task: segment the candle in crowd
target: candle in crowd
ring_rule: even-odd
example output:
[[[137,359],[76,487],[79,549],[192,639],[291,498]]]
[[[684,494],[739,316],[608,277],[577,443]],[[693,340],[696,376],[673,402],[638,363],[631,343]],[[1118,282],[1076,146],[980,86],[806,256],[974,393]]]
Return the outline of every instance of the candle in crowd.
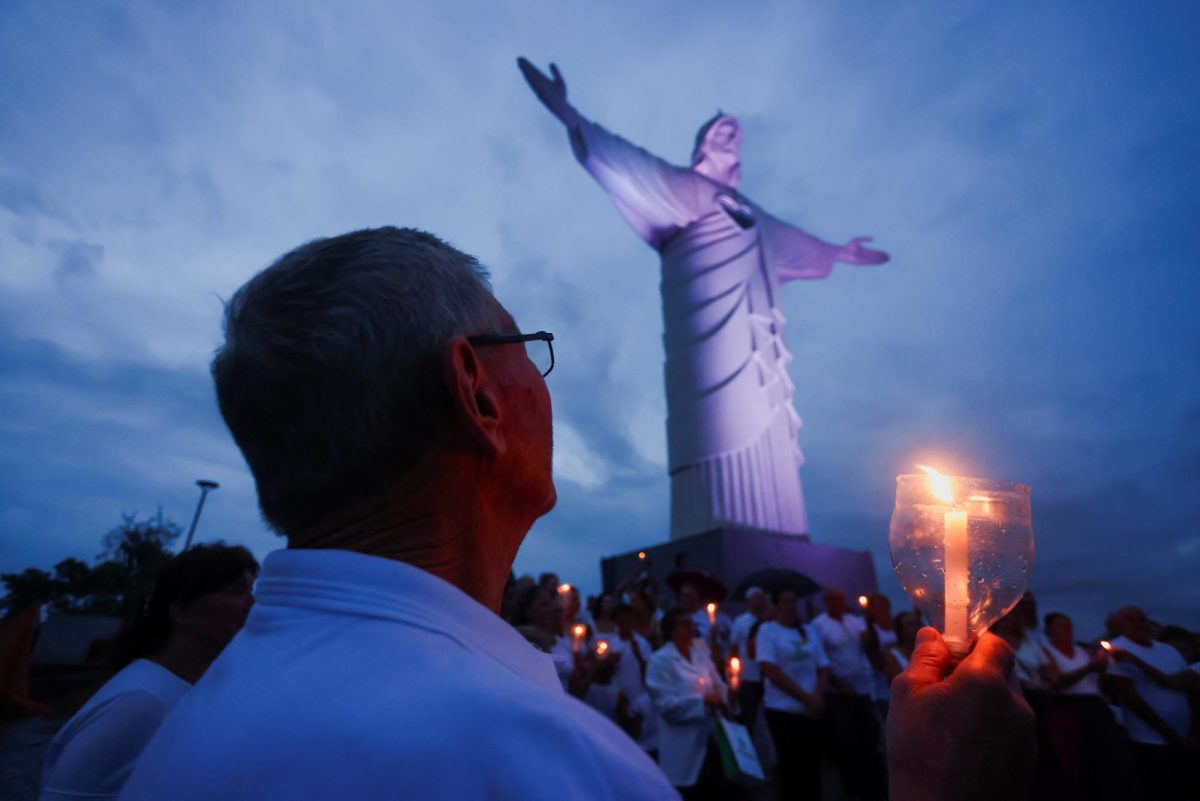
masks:
[[[643,560],[646,558],[646,554],[643,550],[638,553],[638,558],[639,560]]]
[[[603,657],[609,652],[609,643],[603,639],[596,642],[596,656]]]
[[[709,602],[706,607],[708,619],[710,624],[715,624],[716,620],[717,604]]]
[[[861,608],[865,610],[869,604],[869,600],[868,596],[864,595],[860,595],[858,598],[858,602]]]
[[[570,592],[572,588],[569,583],[564,583],[558,586],[557,591],[560,595],[562,595]]]
[[[586,631],[586,626],[577,623],[572,630],[573,637],[572,640],[572,651],[575,655],[579,653]]]
[[[740,682],[740,676],[741,664],[738,657],[731,657],[729,663],[729,687],[732,692],[737,692]]]
[[[1109,642],[1105,640],[1101,640],[1099,643],[1102,648],[1106,651],[1113,651],[1113,646]]]

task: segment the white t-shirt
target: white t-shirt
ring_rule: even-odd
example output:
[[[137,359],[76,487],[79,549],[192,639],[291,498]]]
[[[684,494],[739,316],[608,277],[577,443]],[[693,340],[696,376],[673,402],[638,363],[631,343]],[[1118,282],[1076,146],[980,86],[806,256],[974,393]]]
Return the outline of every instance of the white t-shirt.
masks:
[[[829,668],[829,662],[820,638],[812,628],[806,626],[803,637],[797,628],[785,627],[773,621],[762,624],[758,631],[756,641],[757,658],[760,662],[774,664],[788,677],[807,692],[813,692],[817,685],[819,668]],[[767,709],[806,714],[810,711],[802,702],[787,693],[768,678],[764,681],[764,704]]]
[[[129,664],[99,689],[79,711],[59,730],[47,748],[42,771],[42,801],[56,801],[82,798],[115,799],[127,780],[143,750],[169,711],[192,686],[157,663],[142,658]]]
[[[1069,657],[1065,656],[1051,644],[1046,651],[1061,673],[1067,673],[1075,671],[1088,665],[1091,660],[1090,654],[1082,648],[1072,644],[1073,654]],[[1059,691],[1062,695],[1082,695],[1101,696],[1098,673],[1093,672],[1084,675],[1081,679]]]
[[[641,667],[634,651],[634,642],[643,662],[648,662],[653,653],[650,643],[643,637],[635,632],[631,641],[621,640],[617,633],[596,638],[597,642],[603,640],[608,643],[611,652],[620,656],[615,669],[613,683],[621,689],[631,701],[647,692]]]
[[[563,692],[550,659],[498,616],[453,585],[423,570],[392,560],[339,550],[285,550],[267,555],[256,588],[256,602],[242,630],[162,723],[122,791],[121,801],[259,801],[263,799],[380,801],[397,798],[508,801],[554,801],[584,797],[598,801],[657,801],[678,796],[659,769],[633,741],[599,713]]]
[[[1181,737],[1186,737],[1190,724],[1190,713],[1186,695],[1182,692],[1166,688],[1155,682],[1134,664],[1112,661],[1107,671],[1131,679],[1137,692],[1154,711]],[[1169,645],[1152,641],[1149,647],[1140,646],[1123,636],[1112,641],[1112,647],[1129,651],[1163,673],[1170,675],[1186,668],[1186,664],[1178,651]],[[1125,709],[1124,722],[1128,736],[1134,742],[1153,745],[1165,745],[1166,741],[1160,734],[1131,710]]]
[[[1041,668],[1048,664],[1049,658],[1046,652],[1037,639],[1031,637],[1028,630],[1025,636],[1015,653],[1014,672],[1018,679],[1025,687],[1037,689],[1044,688],[1045,683],[1042,674]]]
[[[839,620],[832,619],[827,613],[823,613],[812,621],[811,627],[817,631],[829,661],[831,672],[849,684],[858,695],[872,696],[875,684],[872,667],[862,647],[860,638],[866,627],[865,621],[858,616],[846,614]]]
[[[741,682],[762,682],[762,676],[756,660],[751,658],[748,652],[748,644],[753,626],[759,619],[750,612],[744,612],[733,620],[731,635],[731,645],[737,648],[742,667],[740,677]]]

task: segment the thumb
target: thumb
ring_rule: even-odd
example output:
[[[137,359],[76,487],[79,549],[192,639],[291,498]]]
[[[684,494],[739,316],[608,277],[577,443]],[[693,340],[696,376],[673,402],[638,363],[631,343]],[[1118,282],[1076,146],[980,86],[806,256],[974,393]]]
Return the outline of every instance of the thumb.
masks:
[[[931,627],[924,627],[918,632],[914,649],[908,666],[904,672],[910,684],[915,688],[936,684],[942,680],[950,670],[951,654],[941,635]]]

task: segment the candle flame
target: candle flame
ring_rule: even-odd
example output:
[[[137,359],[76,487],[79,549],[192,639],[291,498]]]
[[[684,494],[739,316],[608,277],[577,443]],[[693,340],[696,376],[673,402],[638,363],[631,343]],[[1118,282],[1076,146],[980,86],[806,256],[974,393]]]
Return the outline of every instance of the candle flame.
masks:
[[[930,478],[930,486],[932,494],[940,500],[946,503],[953,503],[954,499],[952,487],[949,478],[945,476],[935,469],[924,465],[917,464],[916,467],[926,473]]]
[[[596,652],[598,656],[603,656],[609,650],[609,645],[607,641],[601,640],[596,643]]]
[[[569,583],[564,583],[558,586],[557,591],[560,594],[564,594],[569,592],[572,588]]]
[[[1101,640],[1099,644],[1104,649],[1107,651],[1112,651],[1113,647],[1109,642],[1105,640]]]
[[[741,665],[740,661],[738,657],[731,657],[730,662],[730,667],[731,673],[736,674],[740,672]]]
[[[638,554],[638,559],[643,561],[646,557],[646,552],[641,550]]]
[[[586,630],[585,626],[581,624],[578,624],[573,627],[573,632],[576,637],[581,637],[585,634]]]
[[[858,602],[861,607],[865,609],[869,604],[869,600],[868,596],[864,595],[860,595],[858,598]]]
[[[710,603],[706,607],[707,612],[711,614],[716,612],[717,606],[715,603]]]

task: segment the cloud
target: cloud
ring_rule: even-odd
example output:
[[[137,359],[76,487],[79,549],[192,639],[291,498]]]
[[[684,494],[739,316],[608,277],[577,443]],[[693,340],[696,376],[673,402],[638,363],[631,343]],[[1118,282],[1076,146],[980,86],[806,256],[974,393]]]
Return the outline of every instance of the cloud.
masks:
[[[556,411],[560,505],[532,531],[517,568],[558,568],[586,589],[597,578],[596,558],[665,537],[667,494],[658,263],[571,157],[562,129],[532,98],[512,63],[518,53],[560,65],[581,111],[670,160],[685,161],[696,127],[721,105],[745,123],[744,190],[768,210],[834,242],[869,233],[894,259],[880,269],[839,268],[827,281],[789,284],[782,291],[807,463],[803,472],[816,539],[872,548],[882,582],[891,582],[884,539],[895,475],[920,458],[1034,486],[1041,580],[1082,614],[1100,615],[1106,592],[1133,594],[1190,565],[1197,510],[1183,501],[1200,463],[1191,433],[1200,414],[1200,278],[1195,270],[1200,203],[1200,111],[1191,100],[1200,72],[1186,11],[947,2],[883,8],[773,4],[697,8],[686,14],[655,4],[489,6],[295,3],[170,6],[7,4],[0,30],[0,71],[8,78],[0,118],[0,404],[0,529],[3,570],[84,553],[126,508],[164,505],[177,520],[191,515],[195,477],[217,477],[223,487],[206,505],[204,524],[267,549],[275,542],[258,521],[251,481],[214,408],[205,368],[220,335],[221,300],[280,253],[307,239],[386,222],[426,227],[481,258],[492,270],[497,294],[528,330],[554,330],[559,363],[549,379]],[[1171,613],[1200,626],[1170,583]],[[1107,511],[1136,486],[1130,514]]]

